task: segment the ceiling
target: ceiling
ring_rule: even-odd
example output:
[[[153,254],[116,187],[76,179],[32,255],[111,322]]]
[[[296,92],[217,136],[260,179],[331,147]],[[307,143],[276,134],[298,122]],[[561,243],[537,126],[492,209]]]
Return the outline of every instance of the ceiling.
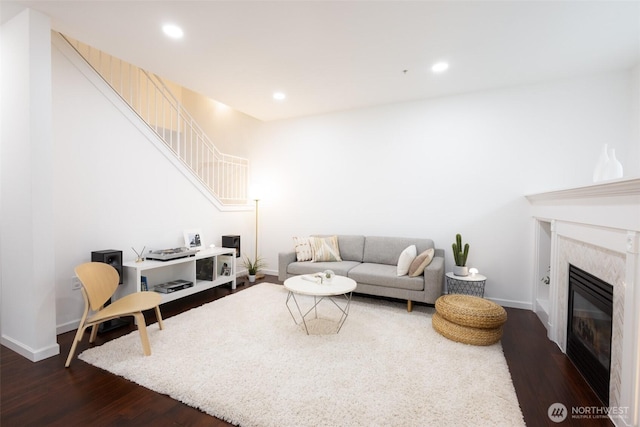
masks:
[[[54,29],[261,120],[275,120],[498,88],[630,68],[640,62],[640,1],[255,1],[16,1],[2,0],[0,12],[4,22],[26,5],[49,15]],[[161,31],[161,25],[170,22],[181,26],[185,34],[181,40],[168,39]],[[450,67],[446,73],[434,74],[429,70],[434,62],[449,61]],[[278,102],[271,97],[275,91],[285,92],[286,99]]]

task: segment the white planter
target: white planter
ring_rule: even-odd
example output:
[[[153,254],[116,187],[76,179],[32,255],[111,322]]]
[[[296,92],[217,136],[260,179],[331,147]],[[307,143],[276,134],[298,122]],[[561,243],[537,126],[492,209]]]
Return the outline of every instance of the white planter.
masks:
[[[248,278],[250,283],[254,283],[256,279],[256,275],[248,275]]]
[[[468,276],[468,267],[466,266],[455,266],[454,265],[453,270],[454,275],[459,276]]]

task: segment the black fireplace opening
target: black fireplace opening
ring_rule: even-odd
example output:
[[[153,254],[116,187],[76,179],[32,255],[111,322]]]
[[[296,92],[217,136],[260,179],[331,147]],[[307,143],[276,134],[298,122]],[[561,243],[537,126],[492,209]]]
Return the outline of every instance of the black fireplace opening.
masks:
[[[609,388],[611,357],[612,320],[613,302],[613,286],[596,277],[570,264],[569,269],[569,293],[567,339],[567,355],[574,364],[605,406],[609,405]]]

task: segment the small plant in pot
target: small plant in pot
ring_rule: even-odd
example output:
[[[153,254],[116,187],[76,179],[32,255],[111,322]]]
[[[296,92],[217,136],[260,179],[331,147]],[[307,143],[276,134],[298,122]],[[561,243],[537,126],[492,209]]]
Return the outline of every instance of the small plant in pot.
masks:
[[[319,279],[321,284],[330,284],[335,276],[335,273],[331,270],[326,270],[318,274],[314,275]]]
[[[468,243],[462,246],[462,239],[461,234],[456,234],[456,242],[452,244],[453,253],[455,264],[453,271],[454,275],[461,276],[468,276],[468,268],[466,265],[469,249],[469,245]]]
[[[243,263],[245,268],[247,269],[250,284],[255,282],[257,272],[261,269],[267,266],[266,262],[258,256],[254,262],[249,257],[245,257]]]

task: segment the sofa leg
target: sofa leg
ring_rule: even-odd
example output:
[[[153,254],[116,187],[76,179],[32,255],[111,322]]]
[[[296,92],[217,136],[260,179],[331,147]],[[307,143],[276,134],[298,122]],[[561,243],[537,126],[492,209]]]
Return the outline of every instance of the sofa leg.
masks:
[[[408,300],[407,303],[407,311],[410,312],[412,311],[413,307],[412,301],[410,300]]]

